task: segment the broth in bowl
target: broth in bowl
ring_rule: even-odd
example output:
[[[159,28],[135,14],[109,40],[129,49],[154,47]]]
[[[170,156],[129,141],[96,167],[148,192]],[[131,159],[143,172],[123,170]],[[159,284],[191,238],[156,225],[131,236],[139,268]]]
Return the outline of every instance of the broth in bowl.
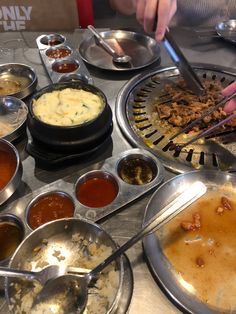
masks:
[[[202,302],[208,304],[209,307],[220,309],[220,312],[230,311],[235,305],[235,300],[236,288],[234,280],[235,276],[235,262],[236,254],[235,250],[236,242],[236,232],[235,228],[236,222],[236,193],[228,185],[216,190],[209,191],[199,200],[190,206],[182,213],[177,216],[163,228],[161,236],[161,245],[164,253],[175,271],[177,277],[183,288],[196,297]]]

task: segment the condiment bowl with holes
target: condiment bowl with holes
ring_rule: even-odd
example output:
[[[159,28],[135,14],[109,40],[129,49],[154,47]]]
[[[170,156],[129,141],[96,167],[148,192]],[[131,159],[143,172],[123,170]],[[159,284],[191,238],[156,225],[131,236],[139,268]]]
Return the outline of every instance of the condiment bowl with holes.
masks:
[[[16,190],[21,181],[22,173],[23,172],[21,160],[18,152],[14,145],[4,139],[0,139],[0,195],[0,205],[9,199]]]
[[[118,247],[107,232],[102,229],[99,225],[81,219],[73,218],[67,218],[49,222],[38,228],[28,235],[19,246],[12,257],[8,267],[12,268],[37,271],[49,265],[58,265],[62,267],[79,267],[91,270],[112,253]],[[111,264],[103,271],[100,273],[95,286],[90,286],[89,291],[88,300],[85,311],[87,313],[100,313],[109,314],[116,313],[118,303],[121,293],[124,273],[123,258],[121,257]],[[36,281],[28,281],[14,278],[7,278],[5,284],[7,300],[12,313],[16,313],[16,308],[18,313],[29,313],[33,303],[39,295],[42,289],[42,285]],[[47,306],[46,312],[61,313],[59,314],[68,313],[63,307],[65,300],[70,297],[71,290],[69,286],[66,295],[58,296],[48,300],[48,304],[42,304]],[[39,307],[39,313],[43,313],[43,308]]]
[[[82,81],[71,81],[52,84],[42,89],[34,94],[29,105],[28,126],[30,132],[34,140],[47,146],[50,150],[63,151],[76,150],[85,151],[95,145],[110,132],[112,125],[112,114],[111,109],[103,92],[96,87],[88,84]]]

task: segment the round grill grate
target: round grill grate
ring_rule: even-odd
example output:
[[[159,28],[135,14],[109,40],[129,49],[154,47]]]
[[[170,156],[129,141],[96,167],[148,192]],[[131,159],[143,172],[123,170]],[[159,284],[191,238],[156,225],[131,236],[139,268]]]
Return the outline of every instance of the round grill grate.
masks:
[[[172,132],[161,124],[153,124],[152,117],[154,107],[154,103],[167,104],[171,101],[170,96],[162,91],[166,84],[172,84],[180,80],[179,70],[175,67],[168,67],[137,75],[124,86],[118,95],[116,107],[116,115],[118,123],[123,133],[133,146],[149,149],[153,153],[162,160],[165,167],[174,172],[181,173],[195,169],[217,169],[225,171],[236,170],[236,130],[232,130],[224,134],[218,134],[201,144],[192,144],[179,151],[170,139],[171,135],[177,133],[176,129],[172,126]],[[193,64],[194,70],[202,81],[207,80],[220,81],[223,87],[228,85],[236,80],[236,73],[229,69],[213,65],[203,64]]]

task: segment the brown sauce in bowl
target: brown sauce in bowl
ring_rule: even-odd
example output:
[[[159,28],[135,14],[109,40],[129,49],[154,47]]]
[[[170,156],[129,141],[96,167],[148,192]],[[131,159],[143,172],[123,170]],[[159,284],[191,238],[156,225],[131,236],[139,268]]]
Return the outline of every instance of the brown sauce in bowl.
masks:
[[[59,219],[64,218],[72,217],[74,213],[74,205],[73,201],[69,197],[62,193],[58,193],[54,192],[55,193],[50,193],[43,195],[37,199],[31,205],[28,212],[28,223],[31,228],[35,229],[44,224],[50,221]]]
[[[7,185],[13,176],[15,172],[16,168],[16,159],[14,155],[13,154],[3,150],[0,150],[0,191]]]
[[[209,192],[177,216],[162,228],[160,235],[161,246],[165,255],[172,266],[171,271],[176,274],[176,278],[181,286],[189,293],[202,302],[207,303],[209,307],[217,308],[217,312],[222,313],[230,312],[235,306],[236,285],[234,280],[235,276],[236,244],[236,192],[209,191]],[[194,221],[194,217],[197,213],[200,217],[199,224],[195,228],[183,229],[183,224],[191,226]],[[232,208],[222,205],[222,199],[226,196]]]
[[[22,230],[18,225],[13,222],[7,221],[0,221],[0,249],[1,247],[0,254],[0,261],[1,261],[10,257],[14,252],[22,240],[23,238],[23,234]]]
[[[141,185],[146,184],[152,181],[154,177],[153,169],[152,168],[149,162],[140,158],[132,158],[128,159],[122,160],[119,166],[119,174],[122,180],[125,182],[129,184],[136,185]]]
[[[63,42],[62,41],[58,39],[49,39],[47,44],[50,46],[54,46],[59,45]]]

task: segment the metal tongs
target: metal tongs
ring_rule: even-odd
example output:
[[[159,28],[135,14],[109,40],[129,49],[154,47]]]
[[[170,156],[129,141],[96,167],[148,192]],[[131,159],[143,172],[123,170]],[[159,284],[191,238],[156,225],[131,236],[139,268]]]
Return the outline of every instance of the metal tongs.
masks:
[[[175,64],[186,83],[193,93],[199,96],[204,94],[205,91],[203,86],[200,80],[187,60],[177,44],[172,36],[169,31],[166,31],[163,42],[165,48],[167,52],[170,56],[172,60]]]
[[[225,103],[236,97],[236,92],[229,96],[225,97],[214,106],[210,108],[203,111],[200,117],[196,119],[193,121],[183,129],[171,137],[170,140],[172,140],[178,136],[189,131],[190,130],[196,125],[200,122],[201,122],[203,118],[207,116],[217,109],[225,105]],[[236,118],[236,113],[232,113],[231,115],[227,116],[227,117],[211,127],[197,135],[184,144],[178,146],[178,150],[180,150],[190,144],[191,144],[199,139],[207,136],[214,132],[215,130],[229,121],[234,118]]]

